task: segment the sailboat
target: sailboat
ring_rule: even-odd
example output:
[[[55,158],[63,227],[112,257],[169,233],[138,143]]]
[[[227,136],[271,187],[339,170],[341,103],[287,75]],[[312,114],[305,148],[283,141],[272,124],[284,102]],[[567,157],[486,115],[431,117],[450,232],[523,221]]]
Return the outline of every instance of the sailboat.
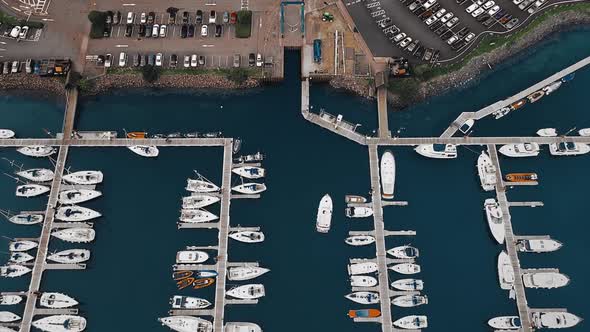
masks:
[[[380,171],[382,187],[382,197],[385,199],[392,199],[394,196],[394,191],[396,170],[395,161],[394,157],[391,151],[387,150],[384,153],[381,158],[380,167]]]
[[[392,300],[392,304],[397,306],[400,307],[414,307],[429,303],[428,302],[428,300],[427,296],[423,295],[404,295],[396,297]]]
[[[332,214],[333,207],[332,200],[329,194],[325,194],[320,201],[317,213],[316,222],[316,231],[322,233],[326,233],[330,230],[331,226],[331,222]]]
[[[218,216],[212,213],[202,209],[181,209],[181,215],[179,219],[180,221],[190,223],[198,223],[209,222],[218,219]]]
[[[53,171],[49,169],[39,168],[32,168],[34,169],[30,169],[17,172],[15,174],[30,181],[37,182],[47,182],[52,180],[54,176],[54,172]]]
[[[373,236],[369,235],[354,235],[356,236],[351,236],[345,239],[345,243],[352,246],[362,246],[369,245],[375,242],[375,238]]]
[[[67,249],[47,256],[47,259],[59,263],[66,264],[70,264],[81,263],[90,260],[90,251],[86,249]]]
[[[15,224],[26,225],[30,225],[37,224],[43,222],[44,218],[44,214],[34,213],[23,213],[19,214],[13,215],[8,218],[9,221]]]
[[[349,275],[357,275],[364,274],[373,273],[378,271],[378,267],[377,263],[371,262],[362,262],[360,263],[353,263],[349,265],[348,266],[348,271]]]
[[[13,130],[7,129],[0,129],[0,139],[7,139],[12,138],[15,136],[15,132]]]
[[[40,145],[34,145],[32,146],[27,146],[17,149],[18,152],[24,155],[34,157],[46,157],[51,155],[57,152],[58,151],[54,148],[50,146]]]
[[[63,206],[58,208],[55,217],[56,219],[64,221],[84,221],[94,219],[100,217],[101,215],[99,212],[83,207],[75,205],[69,206]]]
[[[171,329],[175,331],[182,332],[213,332],[213,324],[208,321],[198,317],[188,316],[170,316],[168,317],[158,318],[158,321],[162,323],[162,325],[167,326]]]
[[[0,311],[0,323],[8,323],[17,321],[21,319],[21,317],[20,316],[8,311]]]
[[[25,240],[20,240],[18,241],[11,241],[9,244],[9,250],[15,252],[23,252],[36,248],[38,245],[38,243],[33,241]]]
[[[418,279],[413,279],[410,278],[406,279],[400,279],[395,281],[391,283],[391,286],[396,289],[404,291],[409,291],[422,290],[424,286],[424,284],[422,280]]]
[[[35,257],[25,252],[14,252],[10,254],[9,263],[20,264],[26,263],[28,262],[35,259]]]
[[[193,192],[200,193],[204,193],[217,192],[221,189],[219,187],[211,182],[201,175],[195,171],[198,177],[197,179],[187,179],[187,183],[186,190]]]
[[[264,234],[262,232],[258,231],[247,231],[243,230],[245,231],[239,231],[233,232],[228,235],[231,238],[240,242],[249,243],[256,243],[263,242],[265,238]]]
[[[409,315],[411,316],[406,316],[399,319],[393,322],[393,325],[400,328],[407,329],[421,329],[426,328],[428,327],[427,316],[421,315]]]
[[[60,204],[76,204],[92,200],[103,195],[100,191],[88,189],[69,189],[71,190],[60,191],[58,196],[58,200]]]
[[[196,297],[176,295],[170,299],[170,303],[173,309],[203,309],[211,306],[211,302],[205,299]]]
[[[350,277],[350,281],[351,287],[373,287],[377,285],[378,281],[375,277],[362,275],[353,275]]]
[[[260,326],[254,323],[246,322],[229,322],[225,324],[223,332],[262,332],[262,330]]]
[[[51,235],[63,241],[74,243],[85,243],[92,242],[95,238],[95,231],[91,228],[74,227],[72,228],[61,229],[51,233]]]
[[[22,302],[23,298],[21,296],[17,295],[0,295],[0,305],[15,305],[21,302]]]
[[[140,156],[150,158],[154,158],[158,156],[159,154],[159,150],[157,146],[139,145],[134,145],[132,146],[128,146],[128,149]]]
[[[241,281],[253,279],[266,273],[270,271],[269,269],[261,267],[255,266],[239,266],[235,267],[229,267],[227,276],[228,280],[235,281]]]
[[[16,196],[19,197],[33,197],[41,195],[50,191],[49,187],[37,184],[24,184],[26,185],[21,185],[17,186],[16,191]]]
[[[74,306],[79,303],[73,298],[62,293],[52,292],[46,292],[41,295],[40,301],[40,305],[44,307],[55,309],[64,308],[69,308]]]
[[[250,182],[252,183],[246,183],[236,186],[232,187],[232,190],[243,194],[257,194],[266,191],[267,188],[266,188],[265,184]]]
[[[417,258],[419,255],[419,251],[417,248],[407,245],[403,245],[405,246],[399,246],[388,250],[387,253],[397,258],[404,259],[410,259]]]
[[[261,167],[253,166],[242,166],[240,167],[234,168],[233,167],[232,172],[242,177],[249,179],[256,179],[263,178],[265,175],[265,169]]]
[[[0,266],[0,277],[5,277],[12,278],[21,276],[31,272],[30,268],[25,266],[13,264],[8,264],[10,265]]]
[[[354,292],[347,295],[344,297],[354,302],[361,304],[375,304],[380,302],[379,295],[380,294],[376,292],[362,291],[357,291],[359,292]]]
[[[103,174],[101,171],[87,170],[85,171],[79,171],[68,174],[63,176],[63,180],[69,183],[75,184],[86,185],[92,185],[101,183],[103,180]]]
[[[48,332],[80,332],[85,330],[87,322],[85,318],[80,316],[70,315],[55,315],[51,316],[45,317],[33,322],[32,325],[38,329]]]
[[[264,285],[260,284],[248,284],[240,286],[231,289],[226,292],[226,295],[234,298],[243,299],[257,299],[265,296],[265,290]]]
[[[220,201],[220,197],[210,195],[202,194],[194,194],[190,196],[183,197],[182,202],[182,209],[196,209],[205,207],[216,203]]]
[[[397,264],[390,267],[388,268],[398,273],[403,274],[415,274],[420,273],[421,269],[420,265],[412,263],[400,263],[402,264]]]

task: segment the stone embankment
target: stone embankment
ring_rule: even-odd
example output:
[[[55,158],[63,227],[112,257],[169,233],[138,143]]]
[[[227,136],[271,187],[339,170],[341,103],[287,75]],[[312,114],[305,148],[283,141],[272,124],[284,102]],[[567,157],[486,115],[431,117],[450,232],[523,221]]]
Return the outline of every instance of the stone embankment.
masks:
[[[0,75],[0,90],[8,90],[17,92],[36,91],[47,94],[63,96],[65,95],[64,80],[63,78],[47,77],[40,77],[36,75],[23,73],[17,73],[13,74]]]

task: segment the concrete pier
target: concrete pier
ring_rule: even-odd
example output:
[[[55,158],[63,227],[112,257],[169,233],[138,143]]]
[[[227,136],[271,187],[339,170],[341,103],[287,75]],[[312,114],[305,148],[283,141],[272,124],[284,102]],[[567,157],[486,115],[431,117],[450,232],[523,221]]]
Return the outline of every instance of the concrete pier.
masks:
[[[379,138],[387,138],[391,137],[391,133],[389,130],[388,118],[387,107],[387,90],[386,86],[382,86],[377,89],[378,112],[379,134]]]

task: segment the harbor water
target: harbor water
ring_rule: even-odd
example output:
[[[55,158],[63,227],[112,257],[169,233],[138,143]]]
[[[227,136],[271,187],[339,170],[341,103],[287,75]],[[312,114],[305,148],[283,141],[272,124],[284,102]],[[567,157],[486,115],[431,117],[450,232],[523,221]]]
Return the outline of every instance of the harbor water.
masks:
[[[349,309],[366,308],[344,299],[350,288],[346,267],[349,258],[374,256],[374,246],[352,248],[343,243],[348,231],[372,229],[372,218],[355,220],[344,217],[344,194],[369,195],[368,149],[306,122],[300,114],[299,54],[286,53],[286,80],[282,84],[241,92],[168,92],[145,90],[125,91],[80,100],[77,130],[144,130],[152,133],[224,131],[225,136],[243,139],[242,153],[264,152],[267,190],[259,200],[233,199],[230,211],[231,226],[260,226],[267,238],[263,243],[248,245],[230,240],[228,257],[231,262],[258,262],[272,271],[251,282],[265,284],[267,295],[256,305],[227,305],[224,321],[249,321],[258,323],[266,331],[380,331],[380,325],[355,323],[345,315]],[[194,170],[220,185],[222,148],[177,148],[161,148],[159,158],[144,159],[123,148],[71,148],[67,164],[71,171],[90,169],[102,170],[106,178],[98,188],[104,196],[82,205],[100,211],[104,216],[94,222],[96,240],[90,245],[71,245],[52,239],[50,252],[65,248],[90,248],[93,254],[86,271],[45,271],[41,290],[63,292],[80,300],[80,314],[88,318],[88,331],[167,331],[155,319],[167,315],[171,295],[180,294],[213,299],[213,289],[177,291],[171,274],[176,252],[188,245],[215,245],[218,231],[177,229],[176,223],[187,177],[194,176]],[[474,166],[481,147],[459,147],[460,158],[448,161],[424,159],[409,148],[392,148],[397,164],[396,199],[410,202],[406,207],[384,207],[386,230],[417,230],[417,236],[387,238],[387,248],[408,243],[419,248],[422,273],[415,276],[424,280],[428,304],[411,310],[392,307],[394,320],[408,314],[428,314],[430,331],[489,331],[485,321],[497,315],[517,315],[516,306],[498,286],[495,259],[502,248],[491,240],[483,210],[483,200],[494,195],[481,191]],[[556,267],[573,279],[569,286],[555,290],[526,290],[531,307],[553,308],[561,306],[582,317],[590,318],[590,308],[583,294],[590,294],[590,270],[582,257],[588,250],[585,196],[590,180],[585,171],[590,167],[590,156],[550,158],[546,148],[538,158],[522,160],[500,159],[503,172],[532,171],[539,173],[540,186],[508,190],[509,201],[544,201],[545,207],[511,209],[514,232],[521,235],[547,234],[564,243],[564,248],[552,254],[520,254],[524,267]],[[412,109],[390,114],[390,129],[404,128],[400,136],[438,136],[461,111],[473,111],[521,89],[590,54],[590,47],[579,44],[590,37],[588,29],[562,33],[471,86],[433,99]],[[474,135],[532,135],[539,127],[556,127],[562,132],[574,126],[589,126],[584,95],[590,82],[590,70],[585,69],[555,93],[499,121],[485,120],[476,124]],[[19,136],[44,137],[43,128],[55,132],[61,125],[63,104],[19,96],[0,96],[0,126],[13,128]],[[362,124],[361,130],[369,134],[376,126],[376,104],[322,85],[312,85],[310,103],[315,111],[324,110]],[[0,178],[0,208],[13,210],[44,210],[47,198],[15,198],[15,180],[4,176]],[[335,202],[332,229],[327,235],[314,231],[318,200],[328,192]],[[1,220],[0,235],[26,238],[39,233],[39,226],[17,226]],[[1,149],[0,156],[23,164],[27,167],[51,167],[50,161],[24,157],[11,149]],[[1,291],[26,290],[29,277],[0,280]],[[13,171],[8,162],[0,160],[3,173]],[[22,314],[23,305],[13,308],[1,308]],[[389,272],[391,281],[407,277]],[[584,322],[570,331],[585,331]],[[218,215],[219,205],[207,209]],[[6,251],[7,240],[2,239],[1,251]],[[228,282],[228,287],[246,283]]]

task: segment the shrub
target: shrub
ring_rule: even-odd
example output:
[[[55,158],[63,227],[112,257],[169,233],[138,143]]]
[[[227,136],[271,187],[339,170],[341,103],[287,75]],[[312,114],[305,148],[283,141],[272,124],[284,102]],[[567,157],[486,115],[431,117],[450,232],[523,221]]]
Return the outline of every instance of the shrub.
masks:
[[[237,84],[241,84],[245,82],[248,78],[249,74],[247,70],[242,68],[233,68],[228,71],[226,77],[229,80]]]
[[[411,78],[402,78],[400,79],[393,79],[389,81],[389,90],[393,93],[399,96],[400,101],[402,104],[406,104],[412,101],[417,96],[419,88],[420,83],[417,79]]]
[[[241,10],[237,12],[236,34],[236,38],[249,38],[251,34],[252,11]]]
[[[142,75],[144,80],[149,83],[153,83],[159,79],[161,73],[159,67],[156,67],[152,65],[147,65],[143,67],[142,68]]]
[[[90,38],[102,38],[104,31],[106,27],[106,23],[107,13],[98,11],[92,11],[88,14],[88,18],[91,22],[92,26],[91,24]]]

